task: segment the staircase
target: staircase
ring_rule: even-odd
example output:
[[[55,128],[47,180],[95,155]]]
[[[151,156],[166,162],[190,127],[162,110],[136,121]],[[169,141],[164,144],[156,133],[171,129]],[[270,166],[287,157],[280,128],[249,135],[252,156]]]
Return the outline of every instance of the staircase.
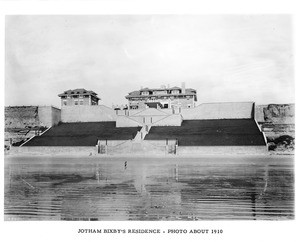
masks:
[[[143,125],[142,129],[139,131],[137,133],[134,139],[133,138],[133,143],[141,143],[144,139],[146,135],[147,135],[150,130],[151,126],[145,125]]]
[[[144,124],[141,130],[140,130],[132,141],[132,145],[131,150],[132,153],[139,153],[143,152],[143,148],[142,143],[145,137],[148,133],[151,127],[151,126],[146,125]]]

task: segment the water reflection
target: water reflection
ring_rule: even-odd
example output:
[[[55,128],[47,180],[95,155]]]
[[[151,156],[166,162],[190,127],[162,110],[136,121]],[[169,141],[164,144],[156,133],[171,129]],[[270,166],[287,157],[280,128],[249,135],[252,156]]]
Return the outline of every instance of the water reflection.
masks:
[[[275,219],[294,219],[294,176],[293,159],[284,157],[278,158],[258,158],[246,157],[242,158],[178,159],[129,159],[125,161],[117,158],[96,159],[92,157],[83,159],[73,158],[16,157],[5,159],[5,219],[28,220],[188,220]]]

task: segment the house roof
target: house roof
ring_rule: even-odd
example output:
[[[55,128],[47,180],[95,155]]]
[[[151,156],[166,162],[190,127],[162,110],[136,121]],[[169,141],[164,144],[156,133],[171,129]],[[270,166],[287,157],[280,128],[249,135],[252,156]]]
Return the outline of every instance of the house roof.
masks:
[[[185,92],[186,93],[172,94],[153,94],[145,96],[146,95],[141,95],[141,91],[148,91],[165,90],[180,90],[182,89],[177,87],[173,87],[171,88],[153,89],[145,88],[138,90],[130,92],[125,98],[129,98],[140,97],[148,97],[159,96],[163,96],[184,95],[191,95],[196,96],[196,90],[191,88],[187,88]]]
[[[70,89],[58,95],[59,97],[63,97],[69,95],[79,95],[77,94],[82,95],[91,95],[99,99],[101,98],[97,97],[97,93],[94,92],[94,91],[83,89],[85,88],[76,88],[78,89],[74,89],[72,90]]]
[[[148,87],[140,89],[139,91],[155,91],[170,90],[181,90],[181,88],[176,86],[169,88],[163,87],[165,88],[146,88]]]

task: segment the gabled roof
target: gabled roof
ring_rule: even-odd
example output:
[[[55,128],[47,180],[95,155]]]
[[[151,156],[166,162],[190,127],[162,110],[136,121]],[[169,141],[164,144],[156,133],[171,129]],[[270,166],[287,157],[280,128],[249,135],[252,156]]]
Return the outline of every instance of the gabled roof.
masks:
[[[175,86],[171,88],[167,88],[167,89],[172,90],[181,90],[181,88],[176,86]]]
[[[59,97],[63,97],[69,95],[91,95],[99,99],[101,98],[97,97],[97,93],[94,92],[94,91],[83,89],[85,88],[76,88],[78,89],[74,89],[72,90],[70,89],[58,95]]]
[[[181,90],[181,88],[179,87],[175,86],[170,88],[165,87],[161,88],[148,88],[148,87],[140,89],[139,91],[155,91],[170,90]]]
[[[146,96],[142,95],[141,96],[141,91],[152,90],[181,90],[181,88],[175,87],[171,87],[173,88],[157,89],[151,89],[145,88],[140,90],[136,90],[129,93],[125,98],[140,97],[144,97],[161,96],[165,96],[182,95],[191,95],[196,96],[196,90],[191,88],[187,88],[185,92],[186,93],[172,94],[151,94]]]

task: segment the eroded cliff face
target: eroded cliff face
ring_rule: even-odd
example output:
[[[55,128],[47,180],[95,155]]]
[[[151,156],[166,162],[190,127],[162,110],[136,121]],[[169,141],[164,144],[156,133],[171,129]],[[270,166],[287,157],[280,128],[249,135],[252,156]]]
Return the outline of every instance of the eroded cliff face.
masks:
[[[19,145],[19,143],[33,136],[38,132],[42,131],[46,129],[46,127],[43,127],[40,123],[38,112],[38,106],[16,106],[12,107],[5,107],[5,144]]]
[[[270,122],[276,124],[294,124],[295,110],[295,105],[293,104],[271,104],[266,107],[263,108],[263,110],[264,118],[265,122]]]
[[[256,119],[260,126],[262,130],[265,134],[268,142],[269,149],[271,152],[288,153],[293,153],[294,149],[295,137],[295,104],[270,104],[268,105],[260,105],[256,106],[255,115]]]
[[[5,129],[18,128],[22,128],[38,126],[39,125],[38,112],[38,107],[36,106],[18,106],[14,107],[5,107]]]

